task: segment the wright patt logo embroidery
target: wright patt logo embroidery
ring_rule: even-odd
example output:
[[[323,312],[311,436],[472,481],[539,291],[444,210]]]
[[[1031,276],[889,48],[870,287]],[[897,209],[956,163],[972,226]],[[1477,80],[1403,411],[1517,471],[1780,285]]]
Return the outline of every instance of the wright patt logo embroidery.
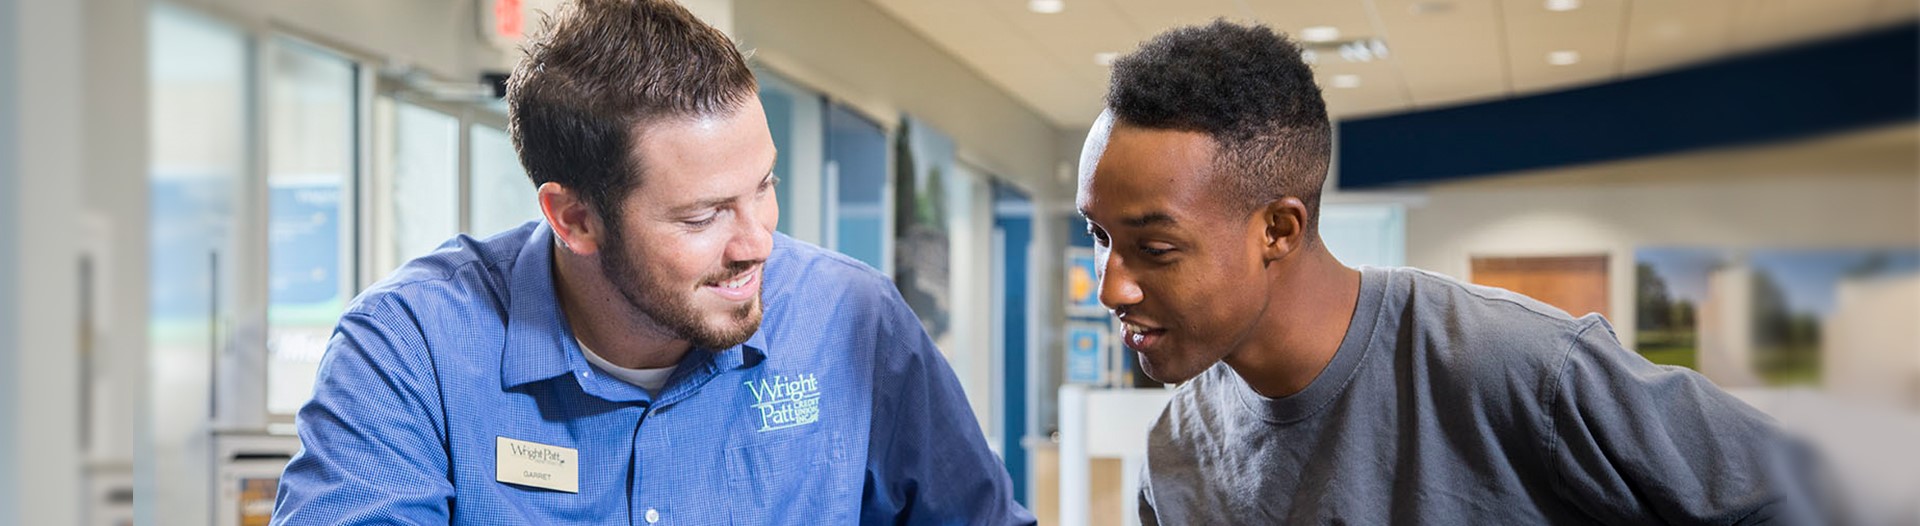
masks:
[[[756,381],[743,382],[755,398],[756,403],[751,406],[759,412],[762,424],[761,432],[790,428],[818,422],[820,411],[820,393],[818,381],[812,373],[794,376],[776,375]]]

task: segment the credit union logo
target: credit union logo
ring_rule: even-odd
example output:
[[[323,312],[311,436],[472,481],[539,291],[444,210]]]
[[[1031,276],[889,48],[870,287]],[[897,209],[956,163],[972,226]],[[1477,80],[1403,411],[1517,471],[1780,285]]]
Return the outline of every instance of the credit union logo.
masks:
[[[751,407],[756,410],[761,420],[760,433],[811,424],[819,420],[820,412],[820,389],[815,375],[810,374],[789,376],[778,374],[755,381],[744,382],[756,401]]]

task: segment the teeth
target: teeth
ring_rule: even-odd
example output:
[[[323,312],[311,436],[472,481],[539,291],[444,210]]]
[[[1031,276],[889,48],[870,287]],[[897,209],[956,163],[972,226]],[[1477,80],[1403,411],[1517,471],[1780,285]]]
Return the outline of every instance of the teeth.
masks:
[[[725,288],[736,288],[744,286],[750,279],[752,275],[751,272],[740,276],[732,280],[719,284]]]
[[[1123,323],[1124,328],[1128,331],[1137,334],[1143,334],[1150,331],[1151,329],[1138,325],[1130,323]]]

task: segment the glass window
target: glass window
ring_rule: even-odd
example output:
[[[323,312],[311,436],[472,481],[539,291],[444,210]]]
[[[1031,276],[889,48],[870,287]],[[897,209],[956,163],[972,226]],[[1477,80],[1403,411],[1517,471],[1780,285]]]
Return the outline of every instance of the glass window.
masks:
[[[888,252],[891,235],[888,224],[889,173],[886,132],[881,126],[839,105],[832,105],[827,112],[827,152],[826,171],[828,208],[831,226],[828,237],[830,247],[891,275],[891,263]]]
[[[381,277],[411,259],[428,253],[458,232],[459,120],[454,116],[389,97],[381,97],[376,105],[375,117],[376,127],[386,138],[376,164],[376,179],[372,187],[374,227],[371,231],[375,279]]]
[[[273,45],[266,97],[269,130],[267,192],[268,216],[268,411],[278,414],[292,414],[310,397],[313,379],[330,333],[352,291],[350,235],[351,199],[346,198],[355,173],[356,71],[352,62],[294,41],[279,39]]]
[[[250,259],[240,255],[242,192],[253,180],[251,85],[254,72],[249,40],[243,32],[165,3],[154,3],[148,21],[149,156],[148,263],[149,311],[147,330],[152,398],[143,402],[144,410],[151,411],[151,427],[138,431],[151,447],[152,472],[166,474],[207,473],[211,452],[206,445],[210,399],[216,392],[214,370],[221,367],[220,396],[233,398],[237,385],[227,382],[239,353],[215,350],[258,350],[251,342],[236,342],[226,332],[238,316],[242,269]],[[157,485],[147,476],[139,482],[144,516],[160,516],[185,524],[208,523],[209,486],[204,478],[181,481],[162,477]],[[246,375],[258,400],[259,374]]]
[[[207,363],[214,344],[210,326],[218,316],[214,309],[233,304],[232,266],[238,263],[233,250],[237,198],[247,167],[247,54],[245,37],[238,31],[172,8],[157,7],[150,21],[150,239],[150,338],[156,362]],[[209,386],[211,377],[193,383]]]
[[[477,236],[484,237],[517,227],[528,221],[540,218],[541,214],[537,201],[536,188],[526,174],[507,133],[498,127],[476,124],[469,128],[471,184],[470,232]]]
[[[1345,265],[1394,266],[1404,265],[1404,207],[1393,203],[1379,204],[1345,203],[1345,204],[1323,204],[1318,230],[1329,251]]]
[[[776,193],[780,210],[778,230],[800,240],[825,245],[825,235],[822,231],[823,141],[823,111],[826,100],[816,92],[796,85],[769,71],[756,70],[760,100],[765,110],[771,135],[778,152],[774,173],[779,178]]]

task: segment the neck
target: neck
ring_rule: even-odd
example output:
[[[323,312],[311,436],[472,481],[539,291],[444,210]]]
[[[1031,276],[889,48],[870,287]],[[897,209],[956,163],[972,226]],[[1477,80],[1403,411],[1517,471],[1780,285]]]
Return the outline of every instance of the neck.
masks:
[[[1306,388],[1331,361],[1341,345],[1352,319],[1359,295],[1360,273],[1340,263],[1319,243],[1268,266],[1268,302],[1248,338],[1223,360],[1257,392],[1264,396],[1275,398],[1295,394]]]
[[[552,247],[553,254],[555,287],[563,315],[576,337],[596,354],[616,366],[638,369],[667,367],[677,364],[690,348],[689,342],[675,336],[643,313],[617,289],[594,257],[577,255],[558,247]]]

